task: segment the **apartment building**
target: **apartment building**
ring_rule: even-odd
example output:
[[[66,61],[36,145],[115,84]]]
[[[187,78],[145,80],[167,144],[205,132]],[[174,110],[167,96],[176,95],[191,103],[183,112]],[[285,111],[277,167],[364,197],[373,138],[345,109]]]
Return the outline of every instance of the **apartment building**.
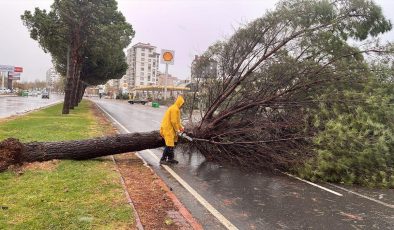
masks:
[[[51,90],[54,89],[54,85],[61,80],[61,75],[54,69],[56,68],[51,68],[47,70],[46,75],[46,81],[47,85]]]
[[[138,86],[157,85],[158,81],[158,77],[159,60],[160,54],[156,52],[156,47],[151,45],[150,43],[138,43],[127,50],[127,58],[128,68],[126,74],[125,80],[128,85],[129,90],[130,89]]]

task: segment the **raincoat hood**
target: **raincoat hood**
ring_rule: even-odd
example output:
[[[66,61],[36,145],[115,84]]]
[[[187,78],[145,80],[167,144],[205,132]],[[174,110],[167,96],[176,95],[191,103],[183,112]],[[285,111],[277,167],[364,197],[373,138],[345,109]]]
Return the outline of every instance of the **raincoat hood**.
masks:
[[[182,108],[181,107],[184,103],[184,98],[182,96],[178,96],[178,97],[175,103],[174,103],[178,108]]]

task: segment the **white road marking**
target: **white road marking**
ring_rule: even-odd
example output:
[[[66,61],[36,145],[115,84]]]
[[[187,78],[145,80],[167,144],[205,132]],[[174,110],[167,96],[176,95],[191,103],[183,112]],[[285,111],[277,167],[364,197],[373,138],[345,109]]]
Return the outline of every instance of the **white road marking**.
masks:
[[[361,197],[377,203],[393,209],[394,209],[394,205],[383,202],[367,196],[361,194],[350,190],[339,186],[334,184],[328,183],[332,186],[345,191]]]
[[[199,194],[185,181],[169,167],[165,165],[162,165],[187,191],[188,191],[214,216],[228,229],[235,230],[239,229],[235,226],[228,220],[217,210],[207,201]],[[116,120],[116,119],[107,112],[99,105],[96,103],[100,109],[106,113],[114,122],[122,128],[125,132],[130,133],[130,131]],[[150,150],[145,150],[147,151],[157,160],[159,161],[159,158]]]
[[[96,105],[106,114],[119,126],[125,131],[125,132],[130,133],[130,131],[120,123],[112,116],[107,112],[96,102]]]
[[[288,176],[304,182],[316,187],[320,188],[321,189],[336,195],[339,196],[343,196],[342,194],[329,189],[324,187],[311,182],[300,178],[291,174],[283,172],[282,173]]]
[[[166,165],[162,165],[162,167],[166,169],[179,183],[197,199],[200,203],[202,205],[213,215],[228,229],[239,229],[235,226],[228,220],[217,210],[206,200],[195,190],[174,171],[169,167]],[[159,160],[159,158],[150,150],[145,150],[148,152],[157,160]]]

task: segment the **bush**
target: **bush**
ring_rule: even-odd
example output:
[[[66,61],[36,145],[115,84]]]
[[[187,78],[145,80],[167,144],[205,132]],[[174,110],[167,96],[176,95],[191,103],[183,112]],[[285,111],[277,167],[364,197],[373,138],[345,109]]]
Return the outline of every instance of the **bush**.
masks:
[[[129,95],[125,93],[123,94],[119,93],[116,97],[116,99],[127,100],[129,100]]]

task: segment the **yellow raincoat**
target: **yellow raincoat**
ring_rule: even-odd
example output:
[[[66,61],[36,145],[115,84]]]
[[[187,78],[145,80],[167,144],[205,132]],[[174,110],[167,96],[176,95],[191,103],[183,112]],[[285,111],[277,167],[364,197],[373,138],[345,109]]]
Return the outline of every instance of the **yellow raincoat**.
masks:
[[[173,105],[168,108],[164,116],[161,124],[160,131],[161,136],[165,139],[165,142],[166,146],[173,147],[175,146],[175,141],[176,143],[178,139],[177,136],[177,132],[184,129],[183,128],[180,119],[180,109],[183,104],[184,104],[184,100],[182,96],[178,96],[178,97],[176,101]]]

